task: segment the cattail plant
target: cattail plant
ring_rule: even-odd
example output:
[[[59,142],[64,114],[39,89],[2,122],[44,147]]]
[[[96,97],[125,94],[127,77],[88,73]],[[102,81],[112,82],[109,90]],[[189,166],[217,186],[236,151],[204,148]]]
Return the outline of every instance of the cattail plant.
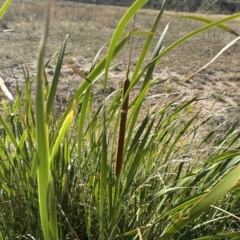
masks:
[[[123,159],[123,155],[125,136],[126,127],[128,108],[129,94],[127,94],[127,91],[130,85],[130,81],[128,77],[129,71],[129,69],[128,68],[125,80],[123,82],[122,94],[122,98],[124,101],[124,105],[123,103],[122,108],[120,114],[120,118],[119,133],[118,138],[117,153],[115,171],[116,177],[118,178],[121,172],[122,165]]]

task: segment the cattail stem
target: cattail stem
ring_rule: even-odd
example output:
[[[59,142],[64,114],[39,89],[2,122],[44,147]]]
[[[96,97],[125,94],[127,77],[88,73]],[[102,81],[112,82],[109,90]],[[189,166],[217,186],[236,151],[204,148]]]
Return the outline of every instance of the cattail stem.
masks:
[[[115,167],[115,171],[116,177],[119,177],[120,173],[121,173],[123,158],[124,144],[126,127],[127,115],[128,111],[128,107],[129,95],[127,95],[122,107],[121,112],[119,130],[118,141],[117,154]],[[130,82],[128,78],[126,78],[123,83],[122,98],[123,100],[130,85]]]

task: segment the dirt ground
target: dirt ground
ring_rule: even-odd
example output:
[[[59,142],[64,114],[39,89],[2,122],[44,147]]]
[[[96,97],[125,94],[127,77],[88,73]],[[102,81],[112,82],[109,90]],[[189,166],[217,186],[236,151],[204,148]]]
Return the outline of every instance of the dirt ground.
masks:
[[[214,112],[218,111],[216,121],[219,122],[239,116],[240,105],[238,88],[240,87],[240,48],[239,41],[208,67],[180,86],[179,84],[185,77],[201,68],[209,61],[227,44],[236,37],[219,29],[211,29],[184,43],[163,58],[163,62],[157,66],[154,77],[162,73],[160,79],[169,78],[161,89],[157,88],[151,90],[151,94],[169,93],[182,95],[185,100],[197,95],[204,99],[195,107],[209,115]],[[98,51],[110,38],[119,19],[127,8],[91,5],[56,1],[47,47],[46,60],[58,51],[67,34],[69,35],[62,73],[56,99],[58,109],[63,108],[66,103],[82,81],[66,64],[72,65],[84,73],[88,72],[94,57]],[[14,96],[16,82],[24,91],[24,83],[23,66],[27,69],[32,79],[36,73],[36,62],[37,52],[44,26],[44,17],[46,1],[23,1],[17,0],[12,3],[9,10],[2,20],[0,32],[0,75]],[[183,13],[166,12],[159,27],[158,31],[159,35],[171,19],[170,27],[163,44],[167,46],[185,34],[203,25],[194,21],[173,18]],[[120,86],[124,77],[129,54],[129,47],[114,60],[117,65],[110,73],[108,88],[112,91]],[[136,25],[142,30],[148,31],[158,12],[154,10],[143,10],[136,16]],[[133,51],[131,59],[131,67],[133,67],[139,56],[145,37],[133,37]],[[53,74],[55,65],[56,57],[46,70],[50,81]],[[235,21],[227,24],[240,34],[240,21]],[[213,19],[218,19],[225,16],[204,16]],[[101,91],[101,83],[96,86],[96,92]],[[153,51],[158,39],[157,35],[151,50]],[[105,47],[101,56],[108,50]],[[13,31],[4,31],[8,29],[13,29]],[[131,23],[128,29],[133,28]],[[2,92],[0,97],[5,98]]]

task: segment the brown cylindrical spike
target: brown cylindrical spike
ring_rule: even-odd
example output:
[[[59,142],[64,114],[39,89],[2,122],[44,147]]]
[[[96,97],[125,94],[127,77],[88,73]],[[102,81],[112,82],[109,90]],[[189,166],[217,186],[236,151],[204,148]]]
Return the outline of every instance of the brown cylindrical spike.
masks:
[[[124,144],[125,136],[125,132],[127,117],[128,108],[129,94],[128,94],[123,104],[121,111],[120,121],[119,130],[118,140],[117,155],[115,167],[115,172],[117,178],[120,175],[122,167],[123,158]],[[128,78],[126,78],[123,83],[122,98],[123,100],[125,96],[128,89],[130,85],[130,82]]]

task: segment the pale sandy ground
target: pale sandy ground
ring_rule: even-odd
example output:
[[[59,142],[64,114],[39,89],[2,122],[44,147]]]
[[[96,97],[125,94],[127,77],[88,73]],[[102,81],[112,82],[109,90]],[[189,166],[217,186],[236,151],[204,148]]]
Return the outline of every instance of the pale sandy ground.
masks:
[[[219,29],[215,29],[197,36],[183,44],[164,57],[164,62],[157,66],[154,77],[164,72],[159,79],[169,78],[165,85],[151,89],[150,94],[163,94],[183,95],[182,100],[185,101],[196,95],[202,98],[195,106],[196,111],[202,110],[202,119],[217,111],[215,120],[211,124],[217,125],[227,119],[232,120],[239,116],[239,112],[240,63],[240,46],[238,42],[207,68],[182,85],[178,85],[185,77],[201,68],[209,61],[227,44],[236,37]],[[69,38],[56,99],[59,113],[82,81],[82,80],[69,69],[66,64],[71,64],[86,74],[89,69],[92,61],[97,52],[110,37],[117,23],[117,19],[110,14],[116,12],[124,13],[125,9],[117,9],[92,5],[74,4],[64,2],[56,7],[49,38],[46,59],[52,56],[59,48],[66,35],[69,34]],[[4,20],[8,28],[14,28],[13,32],[6,32],[0,31],[0,74],[11,91],[15,92],[16,82],[24,91],[24,79],[22,67],[26,67],[32,79],[36,72],[36,61],[37,51],[44,25],[41,13],[35,12],[36,6],[31,2],[14,3]],[[110,92],[118,88],[124,78],[129,53],[128,48],[113,61],[120,64],[110,72],[108,87]],[[164,42],[166,46],[193,29],[203,25],[187,20],[173,20],[168,33]],[[145,30],[149,29],[157,11],[145,11],[137,16],[136,25]],[[131,60],[132,69],[144,42],[145,37],[135,37],[133,47],[134,49]],[[159,35],[169,20],[176,14],[167,12],[159,29]],[[56,57],[46,70],[50,80],[53,75]],[[236,31],[240,33],[240,22],[234,22],[229,25]],[[101,82],[94,87],[97,94],[101,92]],[[17,8],[23,15],[13,15]],[[145,103],[146,109],[152,104]],[[138,93],[137,86],[133,95]],[[26,14],[31,7],[31,14]],[[153,52],[154,46],[150,48]],[[91,12],[91,17],[87,18]],[[6,99],[1,92],[1,96]]]

